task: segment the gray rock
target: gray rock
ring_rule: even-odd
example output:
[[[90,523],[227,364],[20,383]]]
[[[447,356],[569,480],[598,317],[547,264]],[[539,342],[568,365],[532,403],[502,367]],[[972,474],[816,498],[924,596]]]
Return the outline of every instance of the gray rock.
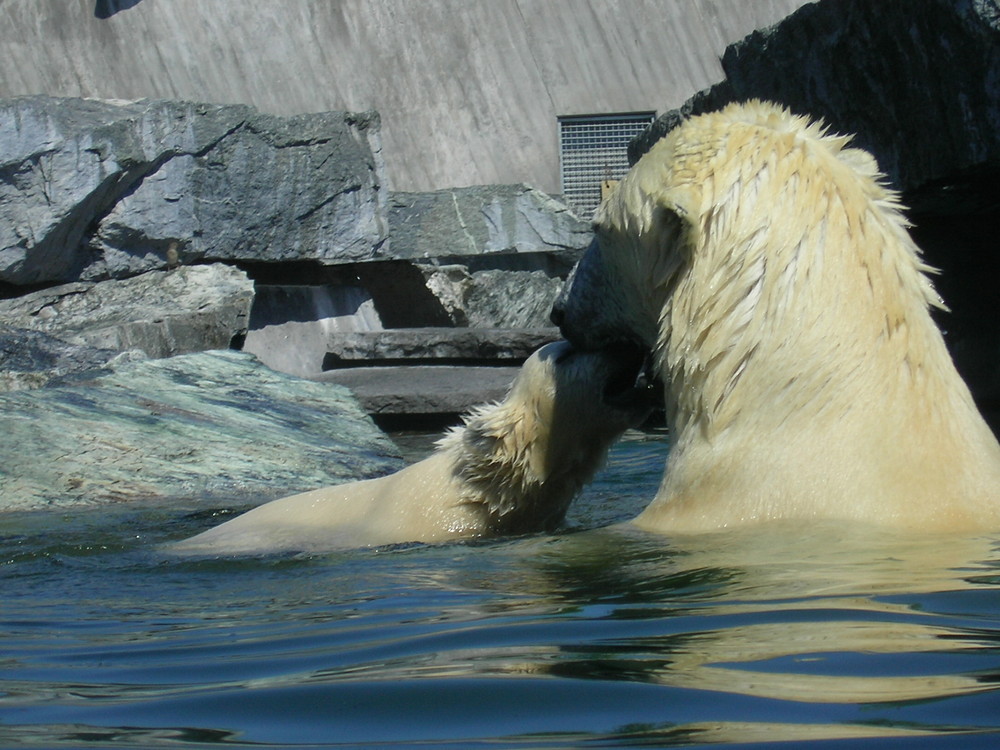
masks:
[[[327,371],[313,378],[322,382],[341,384],[350,389],[367,412],[377,417],[408,415],[450,415],[465,412],[475,405],[502,399],[519,371],[519,367],[472,367],[415,365],[417,366],[360,367]]]
[[[153,271],[128,279],[99,282],[79,282],[53,287],[18,297],[0,301],[0,318],[11,325],[47,333],[71,343],[118,351],[138,349],[150,357],[162,357],[182,353],[229,347],[235,338],[246,332],[254,285],[241,270],[220,264],[177,268],[170,271]]]
[[[550,315],[552,307],[562,288],[564,280],[558,277],[551,277],[541,271],[513,271],[491,270],[471,273],[472,284],[465,301],[465,314],[469,325],[475,327],[508,328],[536,328],[550,325]]]
[[[550,311],[563,285],[564,278],[550,276],[542,271],[508,270],[497,269],[473,271],[463,264],[438,265],[418,264],[425,275],[427,288],[436,296],[453,325],[480,328],[536,328],[548,325]]]
[[[341,332],[381,330],[382,325],[371,298],[362,287],[347,285],[257,285],[249,326],[243,349],[256,355],[263,363],[276,370],[305,377],[321,371],[330,338]]]
[[[402,467],[393,444],[374,426],[345,389],[274,373],[244,352],[207,352],[170,358],[111,364],[112,372],[36,390],[0,394],[0,510],[155,498],[181,500],[195,498],[262,501],[323,485],[384,474]]]
[[[39,388],[55,378],[104,367],[121,354],[117,351],[69,343],[41,332],[12,327],[0,324],[0,392],[6,391]]]
[[[516,330],[504,329],[431,328],[396,329],[379,331],[333,333],[328,336],[326,365],[331,368],[345,365],[356,366],[360,363],[407,360],[415,364],[426,364],[433,360],[474,362],[493,361],[505,361],[519,364],[538,348],[560,337],[558,329],[553,327]]]
[[[386,239],[383,179],[377,114],[329,113],[283,117],[266,115],[244,106],[219,106],[171,101],[113,102],[39,97],[0,100],[0,281],[18,285],[125,277],[181,263],[210,260],[346,262],[374,257]]]
[[[427,193],[392,193],[389,204],[390,252],[392,257],[409,259],[458,257],[493,253],[580,252],[590,242],[590,225],[576,216],[568,206],[546,194],[522,184],[481,186],[444,190]]]
[[[662,115],[629,149],[633,163],[685,116],[711,111],[731,101],[759,98],[782,103],[797,112],[823,118],[833,131],[857,134],[854,144],[872,152],[897,189],[909,191],[1000,159],[1000,57],[996,53],[1000,40],[1000,13],[992,0],[908,0],[904,2],[871,2],[867,0],[828,0],[804,6],[778,24],[753,33],[727,48],[722,60],[727,79],[695,96],[678,109]]]

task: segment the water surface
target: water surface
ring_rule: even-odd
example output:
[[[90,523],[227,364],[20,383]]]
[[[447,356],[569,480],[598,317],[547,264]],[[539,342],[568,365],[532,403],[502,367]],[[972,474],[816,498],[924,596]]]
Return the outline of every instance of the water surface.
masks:
[[[227,510],[192,498],[188,508],[147,503],[3,515],[0,549],[0,746],[89,747],[302,746],[562,747],[748,745],[835,739],[877,747],[995,747],[1000,741],[1000,554],[994,539],[944,537],[912,539],[836,524],[783,524],[723,534],[670,539],[624,530],[592,530],[633,516],[655,492],[667,447],[663,438],[632,433],[613,451],[609,466],[571,510],[567,532],[499,541],[355,551],[310,557],[184,561],[157,554],[157,544],[189,535],[217,522]],[[408,448],[415,458],[427,446],[421,438]]]

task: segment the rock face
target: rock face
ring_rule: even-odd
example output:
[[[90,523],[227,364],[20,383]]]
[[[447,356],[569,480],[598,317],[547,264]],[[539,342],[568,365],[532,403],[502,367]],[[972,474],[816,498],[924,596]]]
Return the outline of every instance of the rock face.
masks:
[[[633,163],[684,117],[713,110],[731,101],[758,98],[781,102],[796,112],[823,118],[833,132],[857,134],[854,143],[874,154],[893,187],[900,191],[914,227],[912,233],[929,264],[942,270],[934,282],[952,312],[940,319],[955,361],[982,407],[1000,409],[1000,313],[997,290],[1000,268],[995,236],[1000,217],[1000,10],[993,0],[825,0],[804,6],[776,26],[755,32],[727,49],[722,61],[726,79],[658,119],[629,149]]]
[[[69,343],[40,332],[16,328],[0,324],[0,392],[39,388],[54,379],[75,373],[102,368],[115,358],[120,356],[120,352]]]
[[[168,271],[153,271],[132,278],[102,282],[78,282],[56,286],[10,299],[0,300],[0,319],[11,325],[46,333],[70,343],[121,352],[132,349],[140,350],[150,357],[164,357],[182,353],[227,348],[246,333],[254,286],[244,272],[229,266],[214,264],[179,268]]]
[[[576,216],[567,205],[524,184],[481,186],[424,193],[392,193],[389,203],[390,251],[395,260],[410,260],[423,277],[423,285],[436,299],[432,317],[424,316],[412,325],[448,325],[477,328],[533,328],[547,325],[549,310],[570,268],[591,240],[590,224]],[[382,314],[383,322],[394,318],[391,312]]]
[[[246,353],[208,352],[163,359],[112,363],[109,372],[84,379],[80,375],[35,391],[19,391],[0,395],[0,510],[156,498],[167,501],[200,498],[254,504],[309,488],[388,473],[401,467],[395,448],[359,408],[346,389],[282,375],[269,370]]]
[[[728,48],[721,60],[727,79],[690,99],[682,108],[663,115],[629,149],[632,163],[684,116],[714,110],[728,102],[756,97],[786,104],[795,111],[823,118],[833,131],[858,134],[854,144],[873,152],[897,189],[908,191],[1000,159],[1000,57],[996,53],[1000,38],[1000,13],[995,2],[984,0],[896,0],[874,3],[863,0],[827,0],[806,5],[775,26],[754,32]]]
[[[126,277],[169,266],[209,260],[268,262],[310,259],[325,263],[364,260],[375,256],[386,239],[385,203],[377,114],[332,113],[281,118],[262,114],[245,106],[217,106],[170,101],[119,102],[25,97],[0,101],[0,282],[23,285]]]
[[[590,240],[590,226],[577,217],[566,205],[531,187],[522,184],[481,186],[424,193],[393,193],[389,202],[390,250],[394,258],[439,258],[497,253],[574,252],[586,247]]]
[[[494,329],[535,329],[549,326],[549,312],[564,280],[591,237],[589,225],[576,217],[566,205],[524,185],[463,188],[426,194],[394,193],[390,199],[390,240],[380,251],[381,259],[334,266],[270,266],[265,272],[255,267],[257,295],[244,347],[276,369],[312,378],[324,368],[342,366],[334,355],[325,359],[327,342],[338,334],[385,330],[390,337],[394,329],[412,342],[414,329],[421,329],[424,339],[411,350],[434,346],[439,331],[490,331],[489,337],[498,335]],[[460,399],[464,409],[477,402]],[[484,399],[496,389],[485,389]]]
[[[273,370],[314,378],[330,363],[328,343],[332,334],[402,328],[533,329],[548,326],[549,310],[573,264],[590,241],[590,227],[561,202],[526,185],[485,186],[387,196],[377,114],[336,113],[274,118],[244,106],[221,106],[174,101],[106,101],[39,97],[0,100],[0,319],[17,329],[42,333],[79,348],[83,361],[108,361],[105,352],[140,352],[151,359],[213,349],[245,348]],[[3,344],[13,353],[19,334],[30,356],[8,356],[0,375],[7,388],[35,387],[67,371],[66,357],[11,329]],[[462,386],[457,411],[495,395],[497,387],[473,376]],[[385,382],[385,388],[401,388],[406,378]]]

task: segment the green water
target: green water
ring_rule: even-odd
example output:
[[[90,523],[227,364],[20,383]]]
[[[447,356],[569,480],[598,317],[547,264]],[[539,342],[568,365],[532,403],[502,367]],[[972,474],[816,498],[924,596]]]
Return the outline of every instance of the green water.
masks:
[[[0,747],[317,747],[338,746],[573,747],[809,744],[825,738],[838,746],[994,748],[1000,741],[1000,556],[995,540],[972,538],[905,539],[845,526],[790,524],[687,539],[593,529],[633,516],[655,492],[667,446],[662,437],[632,434],[614,450],[608,468],[572,509],[567,532],[484,543],[363,550],[305,558],[183,561],[160,555],[156,546],[215,524],[217,510],[193,498],[186,508],[150,503],[4,515],[0,552]],[[428,442],[421,437],[409,448],[416,457]]]

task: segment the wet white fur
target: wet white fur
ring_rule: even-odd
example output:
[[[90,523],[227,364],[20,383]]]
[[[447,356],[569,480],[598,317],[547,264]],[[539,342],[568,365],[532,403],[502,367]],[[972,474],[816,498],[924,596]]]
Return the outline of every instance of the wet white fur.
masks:
[[[894,194],[883,185],[876,162],[867,152],[848,147],[849,138],[827,135],[823,127],[768,103],[750,102],[688,120],[655,145],[632,169],[596,215],[601,257],[611,294],[601,304],[625,311],[631,331],[652,347],[664,382],[674,445],[657,498],[634,522],[641,527],[661,531],[704,531],[772,518],[843,518],[928,530],[1000,529],[1000,448],[955,369],[927,307],[940,305]]]

